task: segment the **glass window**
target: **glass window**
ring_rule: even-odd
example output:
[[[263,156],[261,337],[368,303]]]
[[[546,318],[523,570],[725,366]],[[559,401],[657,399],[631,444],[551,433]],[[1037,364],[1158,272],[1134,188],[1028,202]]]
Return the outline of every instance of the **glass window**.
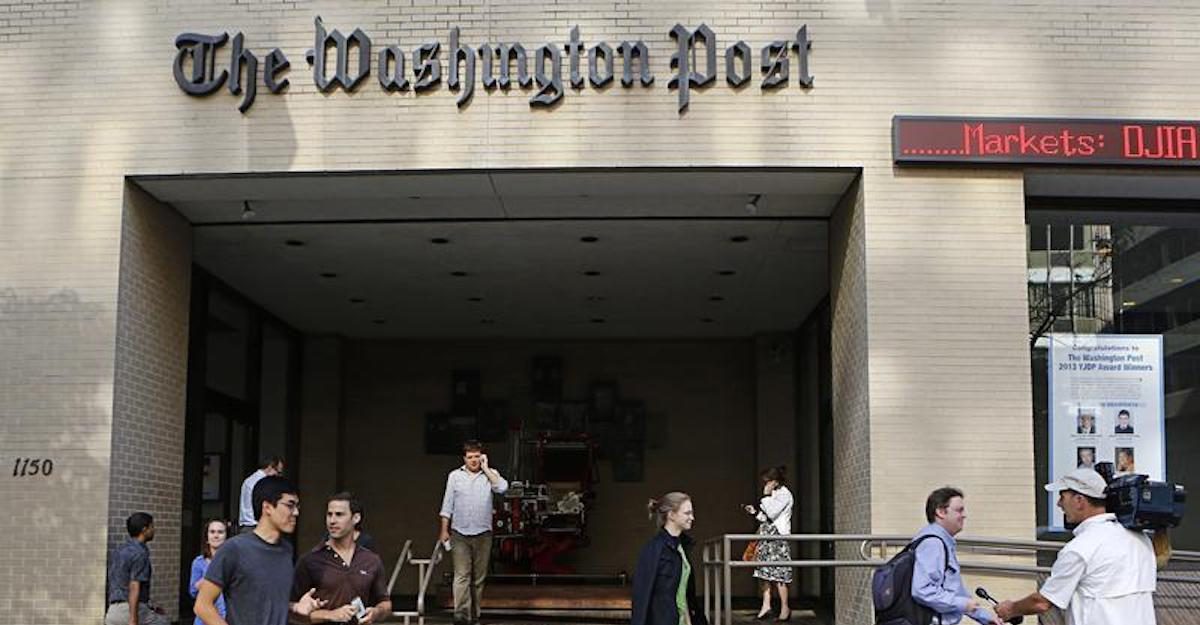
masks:
[[[1147,334],[1163,336],[1163,380],[1167,478],[1195,489],[1200,483],[1188,484],[1189,477],[1200,476],[1200,213],[1187,214],[1105,211],[1103,221],[1081,210],[1070,224],[1063,222],[1060,210],[1051,224],[1033,200],[1028,218],[1028,285],[1031,337],[1035,440],[1039,480],[1048,481],[1048,408],[1047,333],[1060,332],[1083,334]],[[1175,549],[1200,550],[1200,514],[1190,514],[1181,527],[1171,532]],[[1039,524],[1047,525],[1049,503],[1039,496]]]

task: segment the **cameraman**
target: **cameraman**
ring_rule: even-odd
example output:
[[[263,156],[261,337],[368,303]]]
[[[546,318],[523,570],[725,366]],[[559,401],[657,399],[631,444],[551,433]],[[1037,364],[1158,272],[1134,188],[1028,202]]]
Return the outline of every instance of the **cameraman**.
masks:
[[[1154,625],[1156,621],[1152,598],[1156,585],[1156,562],[1151,541],[1144,533],[1125,529],[1105,507],[1106,481],[1092,469],[1078,468],[1045,487],[1048,492],[1059,492],[1058,507],[1062,509],[1068,526],[1074,526],[1074,538],[1060,550],[1049,577],[1039,590],[1018,601],[1003,601],[996,608],[997,616],[1006,621],[1018,615],[1042,614],[1054,606],[1067,612],[1067,625]]]

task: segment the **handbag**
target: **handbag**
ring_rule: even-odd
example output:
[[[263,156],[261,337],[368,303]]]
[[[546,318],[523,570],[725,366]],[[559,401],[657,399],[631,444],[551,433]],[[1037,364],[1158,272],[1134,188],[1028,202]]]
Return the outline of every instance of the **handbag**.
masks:
[[[758,540],[753,540],[748,543],[742,555],[742,560],[747,562],[756,560],[758,545]]]

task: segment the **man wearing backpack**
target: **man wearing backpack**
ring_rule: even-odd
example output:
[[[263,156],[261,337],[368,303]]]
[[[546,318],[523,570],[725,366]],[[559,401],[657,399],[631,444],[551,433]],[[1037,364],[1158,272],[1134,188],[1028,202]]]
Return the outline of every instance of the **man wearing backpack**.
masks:
[[[913,600],[933,613],[935,623],[954,625],[960,622],[964,615],[986,625],[1002,625],[1002,621],[980,605],[966,588],[961,577],[961,569],[957,559],[955,536],[963,530],[967,515],[962,491],[952,487],[943,487],[933,491],[927,498],[925,512],[929,524],[917,533],[913,540],[920,541],[916,546],[911,589]]]

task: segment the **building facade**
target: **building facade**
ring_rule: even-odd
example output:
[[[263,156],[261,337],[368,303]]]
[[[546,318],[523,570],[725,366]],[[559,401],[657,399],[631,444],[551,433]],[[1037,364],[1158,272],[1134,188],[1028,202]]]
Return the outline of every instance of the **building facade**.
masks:
[[[489,2],[466,0],[171,2],[0,2],[0,312],[0,464],[41,460],[39,475],[1,474],[0,622],[94,623],[103,610],[107,552],[122,536],[125,515],[148,508],[156,515],[154,599],[175,612],[187,510],[182,480],[188,460],[189,330],[196,320],[193,262],[200,244],[187,203],[205,201],[205,180],[229,184],[309,176],[316,190],[343,175],[426,173],[775,171],[800,178],[828,171],[848,177],[827,210],[828,398],[833,417],[827,445],[796,443],[831,458],[826,513],[838,533],[910,533],[921,524],[924,496],[948,480],[968,492],[970,534],[1030,539],[1046,521],[1039,489],[1045,410],[1030,369],[1039,367],[1031,332],[1039,282],[1051,292],[1061,258],[1043,262],[1038,255],[1061,249],[1044,224],[1079,224],[1084,243],[1062,278],[1085,266],[1091,281],[1101,270],[1092,239],[1130,240],[1132,250],[1153,244],[1155,233],[1136,229],[1119,238],[1111,219],[1061,216],[1088,207],[1061,202],[1072,197],[1168,198],[1183,224],[1158,228],[1194,228],[1194,169],[897,165],[893,155],[894,115],[1166,119],[1196,119],[1199,14],[1193,3],[933,2]],[[319,442],[339,427],[323,415],[354,410],[329,389],[347,383],[368,397],[375,384],[314,363],[315,354],[359,372],[396,355],[328,337],[305,338],[299,402],[295,452],[308,510],[342,481],[346,456],[320,451]],[[710,379],[732,381],[747,398],[744,432],[760,431],[771,400],[758,348],[677,356],[711,363]],[[1130,318],[1107,286],[1068,325],[1052,320],[1052,331],[1100,332]],[[838,623],[868,622],[863,571],[836,574]],[[1169,392],[1194,390],[1199,376],[1184,331],[1170,343]],[[796,444],[770,454],[771,437],[745,434],[747,498],[757,462],[798,456]],[[1192,324],[1195,299],[1173,304],[1167,330]],[[1179,394],[1168,419],[1196,421],[1196,404]],[[1026,215],[1043,190],[1056,217],[1040,222]],[[1191,261],[1197,246],[1184,242],[1168,264]],[[1167,441],[1169,459],[1186,455],[1181,437]],[[758,367],[759,377],[740,377],[730,362]],[[1126,265],[1129,285],[1149,274]],[[319,532],[318,514],[309,511],[307,532]],[[660,188],[642,194],[668,196],[688,189]],[[747,530],[730,522],[706,534]],[[1029,585],[1008,580],[999,587],[1018,592]],[[525,70],[512,46],[522,43]],[[1194,286],[1195,271],[1177,277]]]

